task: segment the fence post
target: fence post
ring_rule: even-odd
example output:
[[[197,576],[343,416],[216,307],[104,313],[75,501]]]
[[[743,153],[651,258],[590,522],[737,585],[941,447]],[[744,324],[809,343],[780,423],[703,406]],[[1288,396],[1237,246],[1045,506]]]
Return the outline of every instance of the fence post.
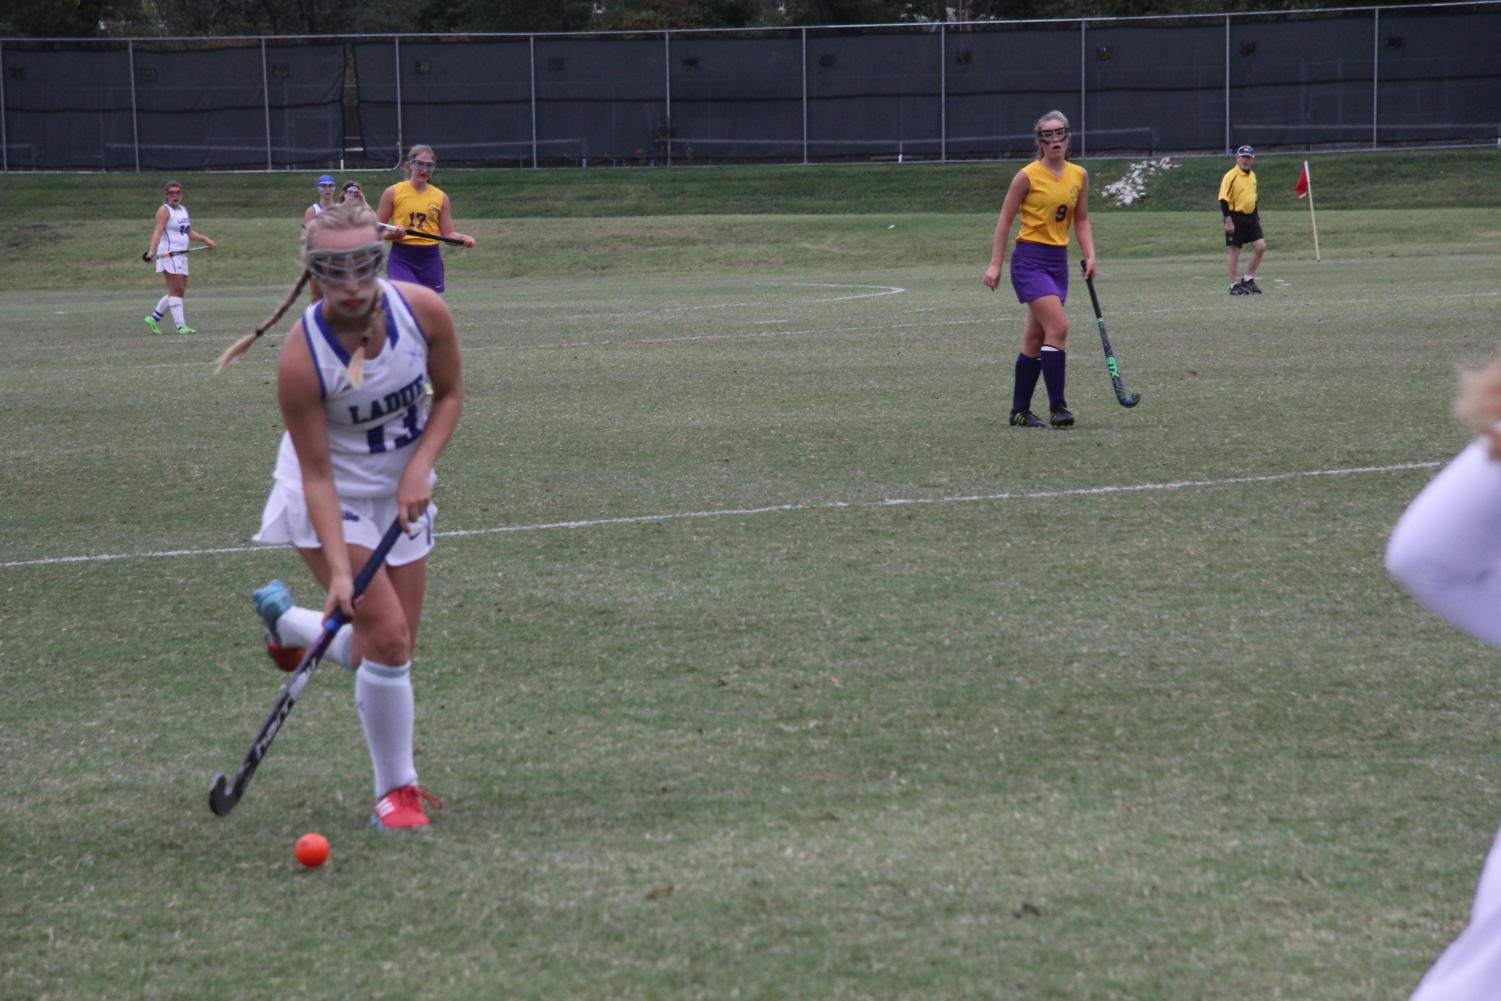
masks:
[[[1087,55],[1087,20],[1079,19],[1080,37],[1079,58],[1080,68],[1079,85],[1080,89],[1079,102],[1079,119],[1080,147],[1079,154],[1082,158],[1087,156]]]
[[[538,139],[537,126],[537,102],[536,87],[537,83],[535,53],[535,35],[528,35],[529,53],[529,90],[531,126],[531,144],[533,159],[533,170],[539,169]]]
[[[1224,67],[1224,149],[1227,153],[1234,148],[1231,141],[1231,57],[1230,38],[1231,16],[1226,13],[1225,18],[1223,55]]]
[[[1372,38],[1373,60],[1372,101],[1372,150],[1379,148],[1379,101],[1380,11],[1377,7],[1373,12],[1373,31]]]
[[[263,105],[265,127],[266,147],[266,164],[268,172],[273,169],[272,141],[269,90],[269,77],[267,61],[267,51],[266,40],[263,36],[260,43],[262,62]]]
[[[947,162],[947,81],[946,77],[947,57],[947,23],[940,24],[940,162]]]
[[[807,49],[807,28],[800,28],[801,49],[801,71],[802,75],[801,92],[803,164],[808,164],[809,150],[808,117],[808,72]]]
[[[396,135],[397,141],[396,160],[398,167],[402,162],[405,150],[402,111],[401,62],[400,51],[400,36],[393,36],[393,54],[395,74],[396,104]]]
[[[141,173],[140,158],[139,129],[137,98],[137,75],[134,64],[134,42],[127,42],[128,50],[128,66],[131,100],[132,124],[132,143],[135,173]]]
[[[664,30],[664,105],[665,109],[664,128],[666,166],[670,167],[672,163],[672,109],[670,31]]]
[[[6,132],[6,126],[4,82],[5,74],[3,41],[0,41],[0,171],[8,172],[8,140]]]

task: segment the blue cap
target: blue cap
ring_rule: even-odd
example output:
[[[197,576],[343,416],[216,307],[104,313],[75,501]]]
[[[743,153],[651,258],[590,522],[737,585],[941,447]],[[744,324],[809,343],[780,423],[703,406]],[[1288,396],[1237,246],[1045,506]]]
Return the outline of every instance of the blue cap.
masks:
[[[336,184],[335,178],[330,175],[324,175],[319,178],[317,183],[320,185],[327,184],[331,185]]]

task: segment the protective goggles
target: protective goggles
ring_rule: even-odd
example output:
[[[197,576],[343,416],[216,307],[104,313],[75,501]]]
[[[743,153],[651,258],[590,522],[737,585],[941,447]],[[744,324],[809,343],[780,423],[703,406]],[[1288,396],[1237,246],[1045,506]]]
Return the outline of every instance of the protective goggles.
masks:
[[[430,171],[434,170],[436,166],[436,161],[430,160],[414,159],[407,162],[415,169]]]
[[[339,285],[358,285],[368,282],[377,276],[384,257],[384,244],[380,240],[348,250],[312,249],[305,252],[305,264],[310,274],[322,284]]]
[[[1060,127],[1052,129],[1038,129],[1036,133],[1038,139],[1045,141],[1050,141],[1058,139],[1067,139],[1070,135],[1070,131],[1068,127]]]

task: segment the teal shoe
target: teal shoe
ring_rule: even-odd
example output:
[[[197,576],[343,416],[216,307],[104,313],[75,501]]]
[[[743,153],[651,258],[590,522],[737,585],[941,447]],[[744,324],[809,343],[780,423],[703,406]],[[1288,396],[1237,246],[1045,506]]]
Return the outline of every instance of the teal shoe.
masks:
[[[276,625],[282,615],[294,605],[293,599],[284,583],[279,580],[274,580],[252,593],[256,611],[261,617],[270,635],[270,640],[281,645],[281,638],[276,629]]]

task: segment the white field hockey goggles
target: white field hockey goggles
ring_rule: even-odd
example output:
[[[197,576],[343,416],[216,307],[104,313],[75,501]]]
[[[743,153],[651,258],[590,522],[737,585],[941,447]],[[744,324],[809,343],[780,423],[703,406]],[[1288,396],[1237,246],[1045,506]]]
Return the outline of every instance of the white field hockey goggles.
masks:
[[[1070,131],[1068,127],[1060,127],[1051,129],[1037,129],[1036,134],[1039,140],[1046,142],[1058,139],[1067,139],[1070,135]]]
[[[305,252],[305,263],[308,270],[321,284],[347,286],[364,284],[377,276],[384,257],[384,243],[379,240],[349,250],[311,249]]]

